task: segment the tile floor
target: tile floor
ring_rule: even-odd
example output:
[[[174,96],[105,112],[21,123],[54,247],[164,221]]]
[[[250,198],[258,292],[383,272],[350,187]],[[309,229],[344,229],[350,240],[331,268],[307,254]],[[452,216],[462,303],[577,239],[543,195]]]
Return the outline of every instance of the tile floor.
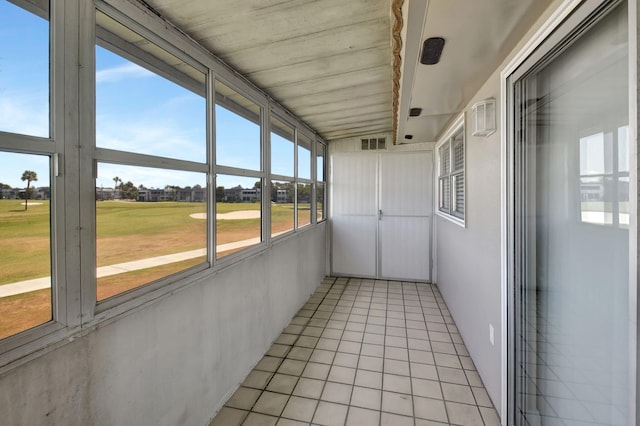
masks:
[[[327,277],[212,421],[212,426],[301,425],[368,425],[418,426],[440,424],[471,425],[499,425],[499,419],[456,327],[436,286],[422,283]]]

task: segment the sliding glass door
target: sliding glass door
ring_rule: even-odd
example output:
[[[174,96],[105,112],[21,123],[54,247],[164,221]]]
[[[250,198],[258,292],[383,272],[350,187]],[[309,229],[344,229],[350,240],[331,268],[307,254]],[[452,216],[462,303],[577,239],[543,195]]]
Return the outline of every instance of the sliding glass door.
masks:
[[[627,2],[591,2],[587,1],[510,78],[512,116],[513,182],[512,248],[511,375],[511,400],[510,423],[526,425],[629,425],[629,392],[632,373],[630,369],[629,308],[629,99]]]

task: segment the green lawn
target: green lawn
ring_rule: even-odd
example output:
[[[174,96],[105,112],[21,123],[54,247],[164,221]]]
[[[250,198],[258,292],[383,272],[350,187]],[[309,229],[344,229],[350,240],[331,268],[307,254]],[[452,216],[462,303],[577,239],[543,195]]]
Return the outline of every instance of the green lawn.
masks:
[[[206,203],[157,202],[152,203],[113,201],[101,201],[96,203],[98,267],[128,261],[201,248],[206,246],[206,220],[191,218],[192,213],[205,213]],[[50,275],[50,245],[49,238],[50,218],[48,201],[34,201],[26,212],[21,200],[0,200],[0,285]],[[222,220],[217,222],[217,238],[219,244],[260,236],[261,219],[243,219],[239,220]],[[293,229],[293,204],[271,204],[273,232]],[[260,203],[216,203],[217,214],[243,210],[260,210]]]

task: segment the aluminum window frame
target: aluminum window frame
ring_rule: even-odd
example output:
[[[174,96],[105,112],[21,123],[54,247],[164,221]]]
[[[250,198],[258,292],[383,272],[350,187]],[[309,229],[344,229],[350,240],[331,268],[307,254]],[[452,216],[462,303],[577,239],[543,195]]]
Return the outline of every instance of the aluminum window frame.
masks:
[[[270,176],[270,116],[272,112],[295,129],[317,141],[316,133],[299,119],[289,113],[266,94],[208,51],[150,10],[127,0],[96,0],[90,3],[80,0],[52,1],[50,16],[50,138],[43,138],[0,132],[0,150],[49,155],[52,159],[50,170],[59,170],[59,175],[51,178],[52,252],[52,275],[56,306],[55,320],[0,340],[0,373],[10,370],[94,330],[102,324],[138,311],[204,279],[211,279],[219,271],[271,248],[270,222],[271,216],[267,210],[269,195],[266,190],[269,180],[278,176]],[[207,214],[212,218],[214,211],[216,173],[246,174],[262,178],[262,243],[243,250],[234,255],[216,259],[214,250],[208,249],[208,262],[96,303],[95,214],[95,161],[207,173],[208,187]],[[95,82],[96,10],[100,10],[167,51],[204,72],[207,85],[205,94],[207,109],[207,159],[202,163],[95,147]],[[218,167],[215,161],[215,83],[217,79],[258,105],[262,110],[261,125],[262,170],[257,174],[242,169]],[[208,222],[208,247],[215,247],[215,219]],[[44,0],[11,0],[15,4],[32,6]],[[316,169],[312,160],[312,177],[306,180],[315,189]],[[317,224],[312,220],[311,226],[304,226],[301,231],[313,230]],[[295,235],[299,230],[295,229],[281,238]],[[315,144],[311,153],[315,157]]]
[[[467,143],[465,119],[465,114],[461,113],[458,117],[451,125],[443,135],[436,145],[436,165],[435,176],[436,174],[435,196],[436,214],[460,226],[465,227],[467,208],[467,188],[466,169]],[[462,168],[458,169],[454,169],[454,150],[455,138],[459,133],[462,136],[461,141],[456,143],[462,144],[463,150]],[[456,202],[458,194],[455,188],[456,181],[461,176],[463,180],[462,191],[462,196],[464,203],[463,211],[457,214],[457,210]],[[445,209],[444,202],[444,198],[447,194],[444,188],[445,181],[449,186],[449,207]],[[446,169],[442,163],[442,154],[448,148],[447,161],[448,169]]]

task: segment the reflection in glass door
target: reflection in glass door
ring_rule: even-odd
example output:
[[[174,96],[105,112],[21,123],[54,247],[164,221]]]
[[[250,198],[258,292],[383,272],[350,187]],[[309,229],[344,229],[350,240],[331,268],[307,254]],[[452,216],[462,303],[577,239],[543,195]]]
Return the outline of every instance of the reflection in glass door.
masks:
[[[607,7],[596,6],[574,29],[560,28],[567,33],[551,46],[541,46],[547,52],[525,63],[512,77],[514,116],[514,224],[513,316],[512,403],[511,420],[520,425],[626,425],[629,421],[628,399],[631,373],[629,369],[629,238],[628,43],[626,2],[609,2]]]

